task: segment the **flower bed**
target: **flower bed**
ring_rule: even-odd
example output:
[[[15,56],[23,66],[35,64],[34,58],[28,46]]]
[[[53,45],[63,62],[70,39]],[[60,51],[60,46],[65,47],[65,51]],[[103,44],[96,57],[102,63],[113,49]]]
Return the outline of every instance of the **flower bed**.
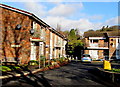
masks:
[[[43,71],[50,69],[59,68],[61,66],[65,66],[63,65],[68,64],[68,60],[66,60],[62,58],[63,59],[46,60],[46,62],[43,58],[40,62],[40,68],[39,66],[39,62],[35,60],[31,60],[27,65],[6,65],[0,66],[0,70],[3,72],[13,72],[17,69],[20,69],[18,70],[22,71],[22,68],[20,67],[25,67],[25,66],[29,68],[27,69],[30,69],[32,71],[38,69],[43,69]]]

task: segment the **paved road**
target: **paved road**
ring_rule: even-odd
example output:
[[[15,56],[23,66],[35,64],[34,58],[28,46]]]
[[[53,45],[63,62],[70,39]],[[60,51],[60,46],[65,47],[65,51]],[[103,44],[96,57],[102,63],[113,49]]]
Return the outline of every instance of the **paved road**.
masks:
[[[68,86],[73,87],[100,87],[98,86],[103,87],[108,87],[102,84],[100,79],[97,78],[92,74],[87,71],[94,68],[97,66],[101,67],[101,64],[97,63],[93,63],[91,64],[85,63],[83,64],[79,62],[78,63],[74,62],[73,62],[69,64],[53,70],[49,70],[44,72],[37,73],[36,75],[31,75],[26,77],[26,76],[24,77],[11,79],[7,83],[2,86],[5,87],[37,87],[41,85],[47,87],[49,86],[54,87],[64,87]]]
[[[50,70],[45,72],[43,72],[44,77],[47,79],[48,79],[49,83],[54,87],[63,86],[67,85],[66,86],[70,85],[68,86],[74,86],[78,87],[83,86],[99,86],[106,87],[100,83],[99,83],[98,79],[95,78],[94,75],[93,75],[89,73],[88,74],[88,70],[95,68],[95,66],[101,66],[98,64],[93,64],[95,65],[84,63],[84,64],[73,62],[75,63],[72,63],[68,65],[62,67],[54,70]]]

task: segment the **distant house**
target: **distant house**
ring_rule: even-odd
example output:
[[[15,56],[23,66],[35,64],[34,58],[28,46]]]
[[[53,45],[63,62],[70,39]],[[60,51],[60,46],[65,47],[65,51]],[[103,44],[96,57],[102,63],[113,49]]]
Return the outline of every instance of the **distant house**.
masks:
[[[112,36],[108,33],[102,33],[95,36],[93,32],[93,37],[91,34],[90,36],[86,35],[85,38],[85,45],[84,49],[85,47],[84,52],[84,54],[90,54],[90,55],[93,60],[106,59],[120,59],[120,36]]]
[[[1,25],[0,40],[0,52],[1,56],[0,60],[3,61],[9,61],[7,62],[13,61],[17,61],[17,60],[22,64],[28,63],[31,60],[38,60],[43,56],[47,59],[59,58],[60,57],[66,56],[65,49],[65,45],[67,42],[64,36],[54,29],[40,19],[32,13],[15,8],[2,4],[0,4],[0,18],[1,16],[0,21],[2,21]]]
[[[109,36],[109,59],[120,59],[120,36]]]

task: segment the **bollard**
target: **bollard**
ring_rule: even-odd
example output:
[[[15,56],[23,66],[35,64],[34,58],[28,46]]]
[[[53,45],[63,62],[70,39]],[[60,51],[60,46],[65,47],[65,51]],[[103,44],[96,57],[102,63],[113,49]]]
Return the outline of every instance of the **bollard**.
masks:
[[[111,63],[109,61],[105,60],[103,62],[104,69],[111,70]]]

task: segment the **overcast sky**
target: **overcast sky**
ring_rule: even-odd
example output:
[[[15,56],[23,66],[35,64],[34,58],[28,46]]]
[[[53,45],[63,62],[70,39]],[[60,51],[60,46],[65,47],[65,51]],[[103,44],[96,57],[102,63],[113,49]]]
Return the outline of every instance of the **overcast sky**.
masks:
[[[78,28],[81,33],[90,29],[95,29],[93,30],[99,29],[103,26],[105,26],[110,25],[108,26],[118,25],[118,4],[117,0],[113,2],[112,0],[108,0],[105,2],[80,2],[73,0],[75,1],[70,2],[61,0],[57,0],[57,2],[53,2],[52,0],[46,1],[31,0],[28,2],[29,1],[25,1],[17,2],[19,1],[15,2],[15,0],[12,0],[12,2],[9,2],[4,0],[2,3],[10,6],[24,10],[32,13],[39,17],[41,19],[49,25],[55,29],[58,23],[61,27],[61,30],[69,30],[73,28]]]

